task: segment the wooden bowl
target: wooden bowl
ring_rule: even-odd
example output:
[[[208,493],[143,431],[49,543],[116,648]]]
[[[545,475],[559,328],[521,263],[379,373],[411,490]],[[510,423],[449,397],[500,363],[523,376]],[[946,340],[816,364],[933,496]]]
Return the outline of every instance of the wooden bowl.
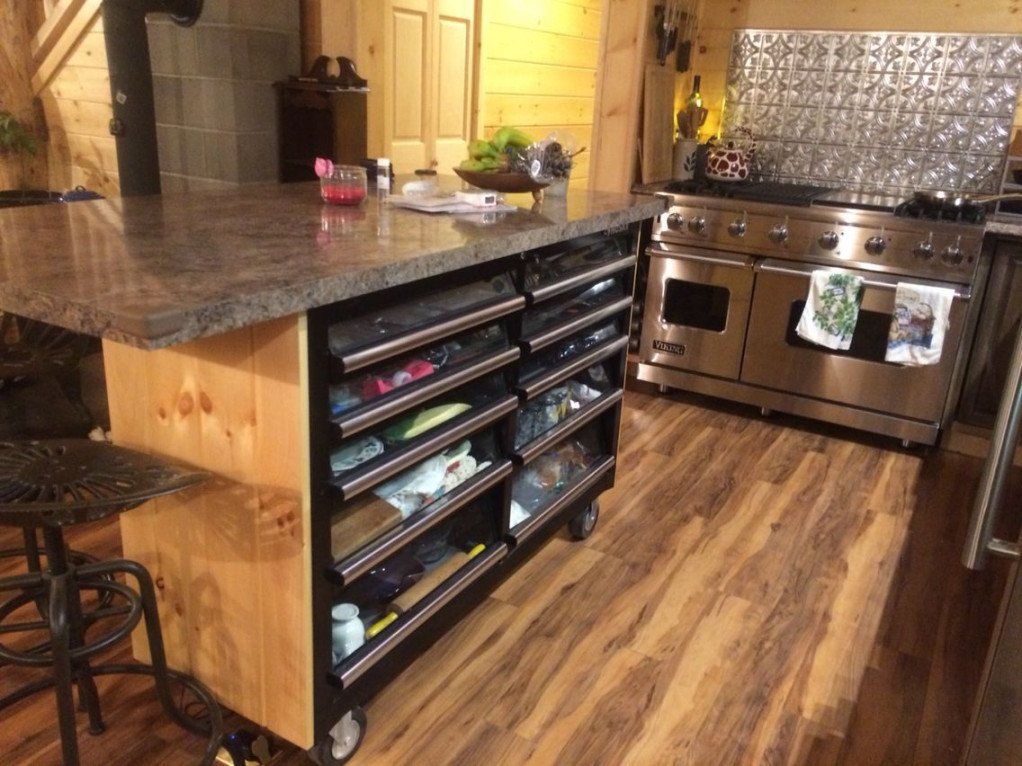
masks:
[[[483,189],[507,193],[518,193],[537,192],[547,187],[550,183],[537,182],[525,173],[467,171],[459,168],[454,168],[454,172],[465,181],[474,186]]]

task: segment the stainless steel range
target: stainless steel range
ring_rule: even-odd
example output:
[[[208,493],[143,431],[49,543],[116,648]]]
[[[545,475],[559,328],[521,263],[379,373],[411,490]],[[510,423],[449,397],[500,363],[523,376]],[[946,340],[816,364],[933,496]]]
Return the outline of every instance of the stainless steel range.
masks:
[[[958,213],[953,221],[914,217],[927,212],[910,202],[820,188],[765,182],[668,194],[671,208],[655,221],[649,249],[648,279],[643,314],[637,378],[668,388],[675,387],[893,436],[908,442],[934,444],[948,419],[964,361],[960,359],[975,326],[975,294],[987,269],[982,253],[983,209],[980,205]],[[925,366],[905,366],[884,361],[898,282],[951,288],[955,291],[939,363]],[[849,350],[837,351],[805,341],[794,332],[807,298],[810,276],[818,269],[862,276],[861,307]]]

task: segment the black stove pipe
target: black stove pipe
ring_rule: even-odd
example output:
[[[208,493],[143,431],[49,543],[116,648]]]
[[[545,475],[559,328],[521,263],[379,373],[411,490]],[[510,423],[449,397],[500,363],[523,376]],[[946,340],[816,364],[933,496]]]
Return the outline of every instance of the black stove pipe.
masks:
[[[189,26],[197,22],[203,7],[203,0],[104,0],[101,9],[109,71],[113,112],[109,132],[115,137],[121,196],[156,194],[161,192],[150,52],[146,28],[146,16],[150,13],[167,13],[180,26]]]

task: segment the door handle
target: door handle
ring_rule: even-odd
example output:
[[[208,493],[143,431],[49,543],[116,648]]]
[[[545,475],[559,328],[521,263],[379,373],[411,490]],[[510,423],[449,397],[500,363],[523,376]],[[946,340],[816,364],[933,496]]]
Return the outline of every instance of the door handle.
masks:
[[[983,569],[990,553],[1015,560],[1020,558],[1019,544],[994,538],[993,531],[1001,505],[1022,422],[1022,327],[1016,337],[1013,353],[992,434],[988,453],[974,503],[962,559],[963,564],[970,569]]]
[[[722,266],[743,269],[751,269],[753,265],[753,257],[730,256],[725,254],[710,255],[700,255],[685,251],[668,250],[660,246],[648,248],[646,252],[652,258],[695,262],[718,266]]]
[[[757,272],[798,277],[808,279],[815,269],[784,266],[779,266],[764,262],[756,267]],[[945,283],[928,283],[920,280],[919,284],[929,284],[933,286],[954,289],[954,300],[968,301],[971,297],[971,289],[967,287]],[[898,281],[884,281],[863,277],[862,286],[877,289],[893,291],[897,288]],[[862,272],[853,272],[848,270],[832,269],[833,271],[841,273],[855,273],[861,276]],[[908,282],[912,280],[899,280]]]

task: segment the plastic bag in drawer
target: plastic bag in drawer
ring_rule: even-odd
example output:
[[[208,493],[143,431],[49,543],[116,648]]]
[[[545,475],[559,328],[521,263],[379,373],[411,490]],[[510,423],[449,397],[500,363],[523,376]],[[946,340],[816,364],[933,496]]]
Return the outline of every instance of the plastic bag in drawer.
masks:
[[[562,442],[529,463],[513,480],[512,491],[512,498],[524,511],[531,512],[548,502],[551,496],[559,492],[576,477],[587,470],[595,461],[598,455],[595,449],[585,443],[590,440],[583,438]]]

